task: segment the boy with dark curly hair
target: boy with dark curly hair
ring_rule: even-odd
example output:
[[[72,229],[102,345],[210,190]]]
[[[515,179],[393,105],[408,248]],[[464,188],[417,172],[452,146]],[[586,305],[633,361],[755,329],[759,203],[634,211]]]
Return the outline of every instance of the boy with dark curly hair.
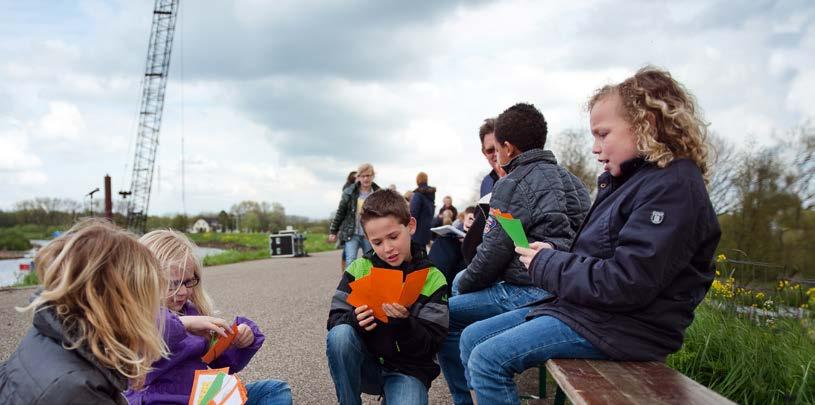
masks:
[[[567,250],[590,206],[588,191],[578,178],[558,164],[553,153],[544,149],[547,136],[547,123],[543,115],[531,104],[519,103],[509,108],[497,117],[495,124],[495,147],[498,163],[508,174],[496,182],[489,203],[491,211],[497,209],[520,220],[529,239],[548,242],[558,250]],[[450,332],[439,355],[439,361],[456,404],[472,403],[460,357],[459,342],[462,331],[470,324],[507,312],[546,298],[551,294],[534,285],[514,251],[515,246],[509,236],[498,224],[494,216],[490,215],[484,228],[483,239],[468,267],[456,276],[452,288],[454,296],[449,300],[450,316]]]

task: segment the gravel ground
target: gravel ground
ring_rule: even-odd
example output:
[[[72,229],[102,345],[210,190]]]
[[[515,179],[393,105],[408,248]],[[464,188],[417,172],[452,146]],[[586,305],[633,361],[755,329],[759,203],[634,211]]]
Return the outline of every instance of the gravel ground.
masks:
[[[267,336],[267,341],[240,376],[245,381],[267,378],[283,379],[291,385],[295,404],[331,404],[337,401],[325,358],[326,319],[331,297],[340,277],[339,251],[314,254],[307,258],[286,258],[262,260],[204,268],[203,283],[219,310],[219,316],[228,320],[240,315],[253,319]],[[26,304],[34,289],[0,290],[0,323],[2,330],[0,337],[0,359],[7,359],[30,326],[30,315],[17,313],[13,307]],[[441,375],[433,384],[430,393],[430,404],[449,404],[452,400]],[[518,379],[522,392],[537,392],[537,370],[529,370]],[[364,396],[364,404],[378,403],[374,396]]]

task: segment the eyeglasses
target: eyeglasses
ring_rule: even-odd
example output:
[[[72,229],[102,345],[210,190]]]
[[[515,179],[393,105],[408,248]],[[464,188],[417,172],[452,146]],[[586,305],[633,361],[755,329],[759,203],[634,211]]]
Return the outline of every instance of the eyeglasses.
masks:
[[[200,280],[197,276],[193,278],[181,281],[174,281],[170,282],[169,289],[171,291],[178,290],[181,285],[183,285],[187,288],[192,288],[198,285]]]

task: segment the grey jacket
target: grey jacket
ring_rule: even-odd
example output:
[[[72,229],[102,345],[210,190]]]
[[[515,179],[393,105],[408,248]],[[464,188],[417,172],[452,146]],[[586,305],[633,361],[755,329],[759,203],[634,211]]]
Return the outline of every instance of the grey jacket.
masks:
[[[542,241],[550,243],[558,250],[569,250],[571,242],[591,206],[587,188],[578,178],[558,164],[553,152],[542,149],[533,149],[522,153],[504,167],[508,175],[496,182],[490,200],[490,209],[496,208],[521,220],[529,241]],[[475,256],[460,278],[458,286],[460,293],[474,292],[486,288],[499,281],[520,285],[532,285],[531,279],[514,251],[514,244],[491,214],[484,229],[483,241],[477,248]]]
[[[51,307],[35,312],[32,326],[14,353],[0,367],[0,404],[12,405],[21,404],[128,404],[122,393],[127,387],[127,380],[116,371],[102,366],[88,349],[82,346],[73,350],[63,349],[63,343],[69,345],[71,341],[66,334],[59,319]]]
[[[333,234],[338,235],[338,240],[343,241],[350,240],[355,233],[356,226],[357,200],[359,196],[359,191],[360,183],[357,182],[347,187],[343,190],[342,197],[337,209],[334,217],[329,227],[329,234]],[[372,183],[372,192],[381,189],[376,183]]]

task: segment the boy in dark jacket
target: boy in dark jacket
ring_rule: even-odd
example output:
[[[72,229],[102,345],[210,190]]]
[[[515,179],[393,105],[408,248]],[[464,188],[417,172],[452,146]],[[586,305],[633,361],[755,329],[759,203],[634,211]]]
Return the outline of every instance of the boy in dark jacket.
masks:
[[[410,216],[405,198],[390,190],[380,190],[370,195],[364,203],[361,214],[361,223],[374,250],[349,265],[333,297],[328,322],[327,357],[339,404],[359,404],[361,392],[383,395],[389,405],[400,404],[428,404],[427,392],[432,382],[440,373],[434,358],[448,330],[447,286],[444,275],[429,262],[423,245],[411,244],[411,236],[416,230],[416,220]],[[407,308],[397,303],[381,305],[388,317],[388,323],[383,323],[374,318],[372,309],[364,305],[355,308],[347,302],[351,292],[350,283],[368,275],[374,267],[403,271],[403,279],[412,272],[429,269],[420,295],[416,302]]]
[[[547,124],[542,114],[531,104],[515,104],[496,118],[495,147],[498,161],[508,174],[496,182],[489,203],[490,209],[498,209],[520,220],[529,239],[548,241],[558,249],[567,250],[590,205],[587,189],[579,179],[558,164],[553,153],[544,149],[547,133]],[[532,285],[530,278],[515,254],[513,242],[493,216],[488,213],[482,241],[468,267],[456,276],[452,289],[454,295],[450,300],[450,332],[438,357],[455,404],[471,403],[459,350],[459,340],[462,330],[470,324],[516,309],[529,303],[548,297],[549,293],[543,289]]]

